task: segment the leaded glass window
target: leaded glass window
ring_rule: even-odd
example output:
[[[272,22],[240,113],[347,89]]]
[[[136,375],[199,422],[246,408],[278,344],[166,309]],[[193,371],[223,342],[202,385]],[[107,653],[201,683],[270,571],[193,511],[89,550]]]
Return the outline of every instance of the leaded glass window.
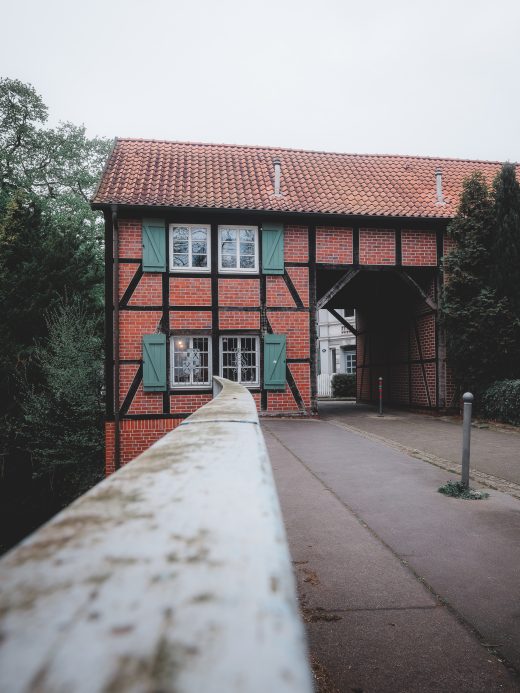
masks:
[[[255,336],[222,336],[220,341],[221,347],[221,373],[222,377],[247,386],[254,386],[259,384],[259,339]]]
[[[182,336],[177,335],[172,337],[171,350],[172,387],[201,387],[210,385],[211,371],[210,348],[210,337]]]
[[[170,227],[170,267],[172,271],[184,271],[188,270],[201,271],[209,271],[210,267],[210,256],[209,252],[210,238],[210,227],[206,225],[184,224],[172,224]]]
[[[219,256],[220,270],[226,272],[234,271],[239,272],[254,272],[258,271],[258,231],[257,227],[251,227],[231,226],[227,227],[219,226]]]

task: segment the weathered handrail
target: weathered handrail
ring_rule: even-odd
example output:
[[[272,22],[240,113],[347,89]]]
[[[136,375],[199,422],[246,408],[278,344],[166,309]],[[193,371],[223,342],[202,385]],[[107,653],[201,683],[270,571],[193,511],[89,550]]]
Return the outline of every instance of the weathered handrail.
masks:
[[[244,387],[218,378],[222,392],[148,450],[77,501],[0,560],[0,690],[52,692],[141,691],[279,693],[310,693],[312,688],[285,534],[270,466],[253,399]]]

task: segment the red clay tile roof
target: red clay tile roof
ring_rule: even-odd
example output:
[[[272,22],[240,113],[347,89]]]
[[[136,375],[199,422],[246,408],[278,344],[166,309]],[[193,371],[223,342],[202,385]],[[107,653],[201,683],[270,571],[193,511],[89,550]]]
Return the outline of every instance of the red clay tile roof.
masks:
[[[126,139],[117,139],[92,203],[96,205],[114,203],[125,205],[183,207],[353,215],[451,218],[456,211],[463,179],[479,169],[490,183],[501,163],[389,155],[356,155],[261,147]],[[281,161],[281,196],[274,196],[274,159]],[[436,203],[436,169],[442,170],[443,193],[446,204]]]

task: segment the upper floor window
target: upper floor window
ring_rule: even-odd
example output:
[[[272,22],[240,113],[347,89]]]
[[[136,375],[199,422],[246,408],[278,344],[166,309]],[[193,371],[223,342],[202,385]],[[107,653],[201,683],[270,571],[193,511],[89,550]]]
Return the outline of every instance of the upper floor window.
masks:
[[[194,224],[170,224],[170,269],[174,271],[210,271],[210,229],[209,225]]]
[[[258,272],[258,228],[251,226],[219,226],[218,234],[219,240],[219,270],[223,272]]]

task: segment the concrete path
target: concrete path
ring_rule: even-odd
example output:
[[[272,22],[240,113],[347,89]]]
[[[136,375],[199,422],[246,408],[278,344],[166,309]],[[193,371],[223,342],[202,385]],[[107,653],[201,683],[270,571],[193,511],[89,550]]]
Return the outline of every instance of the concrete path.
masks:
[[[272,420],[262,422],[275,474],[297,578],[312,653],[330,677],[331,684],[322,690],[360,693],[379,692],[520,691],[520,506],[520,501],[494,490],[486,501],[465,501],[444,497],[436,489],[451,476],[436,467],[333,424],[318,420]]]
[[[460,422],[440,417],[412,413],[400,410],[386,410],[383,418],[378,417],[375,407],[342,401],[319,401],[320,416],[328,420],[334,420],[412,448],[417,449],[455,463],[460,463],[462,430]],[[520,432],[490,428],[482,429],[473,427],[471,437],[471,459],[472,467],[480,471],[520,485]]]

